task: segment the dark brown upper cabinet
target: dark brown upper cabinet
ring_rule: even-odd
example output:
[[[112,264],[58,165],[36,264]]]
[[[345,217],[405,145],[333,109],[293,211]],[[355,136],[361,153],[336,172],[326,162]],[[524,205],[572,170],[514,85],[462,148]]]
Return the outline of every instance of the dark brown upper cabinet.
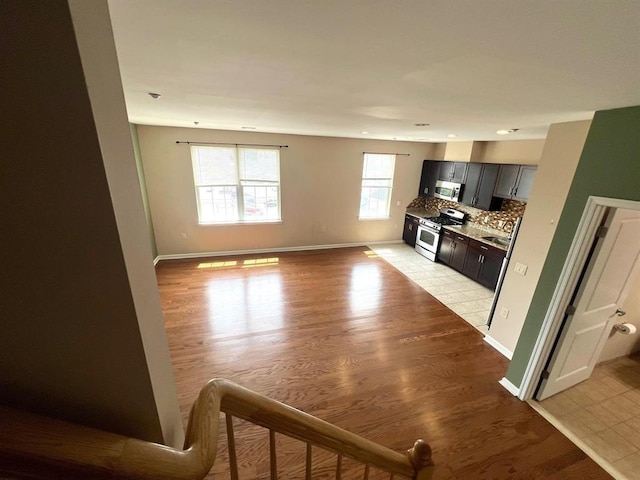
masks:
[[[423,165],[418,196],[433,196],[435,186],[439,176],[442,162],[440,161],[428,160],[423,160]]]
[[[467,174],[460,203],[473,207],[485,210],[499,210],[502,203],[502,199],[494,197],[494,192],[500,168],[500,165],[496,164],[468,163]]]
[[[440,173],[438,179],[455,183],[464,183],[465,181],[467,170],[467,166],[470,164],[466,162],[441,162]]]
[[[493,195],[497,197],[522,201],[527,201],[532,188],[537,170],[537,166],[521,165],[501,165]]]

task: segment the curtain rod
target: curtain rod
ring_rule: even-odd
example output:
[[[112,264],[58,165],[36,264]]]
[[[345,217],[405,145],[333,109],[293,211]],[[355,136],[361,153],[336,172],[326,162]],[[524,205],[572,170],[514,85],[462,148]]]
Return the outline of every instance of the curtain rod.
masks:
[[[369,154],[388,155],[393,155],[406,156],[410,156],[410,154],[406,153],[391,153],[373,152],[363,152],[363,154]]]
[[[176,141],[176,144],[199,145],[220,145],[235,146],[237,147],[242,146],[269,147],[288,148],[288,145],[280,145],[258,144],[233,143],[211,142],[200,142],[180,141]]]

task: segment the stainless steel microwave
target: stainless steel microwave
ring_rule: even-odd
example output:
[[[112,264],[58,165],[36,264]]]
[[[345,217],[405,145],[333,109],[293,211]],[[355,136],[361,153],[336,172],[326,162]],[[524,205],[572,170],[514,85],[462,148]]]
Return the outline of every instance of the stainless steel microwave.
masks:
[[[434,197],[452,201],[454,202],[458,202],[463,186],[462,184],[455,183],[444,181],[437,181],[434,191]]]

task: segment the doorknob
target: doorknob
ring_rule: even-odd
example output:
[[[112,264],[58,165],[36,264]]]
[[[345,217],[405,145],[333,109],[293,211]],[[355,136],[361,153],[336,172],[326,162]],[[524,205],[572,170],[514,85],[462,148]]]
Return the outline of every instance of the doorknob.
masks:
[[[616,315],[620,317],[626,315],[626,314],[627,313],[619,308],[617,309],[616,310],[615,315]]]

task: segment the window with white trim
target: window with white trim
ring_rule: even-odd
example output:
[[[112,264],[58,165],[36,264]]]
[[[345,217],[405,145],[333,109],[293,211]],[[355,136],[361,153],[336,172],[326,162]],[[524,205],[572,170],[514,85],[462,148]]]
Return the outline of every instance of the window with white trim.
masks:
[[[272,222],[281,220],[280,200],[280,172],[279,149],[267,149],[232,147],[191,146],[191,152],[199,220],[200,224],[259,222]]]
[[[396,156],[388,154],[377,154],[365,153],[364,158],[359,219],[380,219],[389,218],[390,206],[394,172]]]

